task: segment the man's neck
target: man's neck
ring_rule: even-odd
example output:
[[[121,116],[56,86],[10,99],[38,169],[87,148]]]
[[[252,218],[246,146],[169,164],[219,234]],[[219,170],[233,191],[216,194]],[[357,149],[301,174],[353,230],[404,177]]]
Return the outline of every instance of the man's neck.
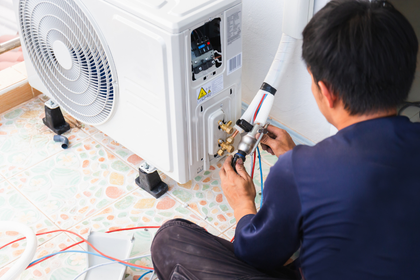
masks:
[[[340,114],[341,115],[336,118],[336,120],[333,125],[339,130],[340,130],[354,124],[365,121],[380,118],[386,117],[395,116],[397,113],[396,109],[391,109],[393,110],[378,112],[378,113],[362,115],[350,116],[347,112]]]

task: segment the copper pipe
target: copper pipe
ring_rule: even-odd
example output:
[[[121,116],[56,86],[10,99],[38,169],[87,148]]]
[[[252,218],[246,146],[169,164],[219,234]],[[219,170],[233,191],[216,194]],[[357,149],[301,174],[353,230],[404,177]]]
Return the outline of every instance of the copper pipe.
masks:
[[[233,140],[239,133],[239,132],[237,129],[231,137]]]

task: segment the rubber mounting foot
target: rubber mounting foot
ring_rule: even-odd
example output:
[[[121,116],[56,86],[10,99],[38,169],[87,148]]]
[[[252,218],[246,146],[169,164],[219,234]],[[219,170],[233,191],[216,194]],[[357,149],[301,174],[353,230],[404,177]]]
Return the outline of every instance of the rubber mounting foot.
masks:
[[[151,173],[147,173],[140,169],[139,170],[139,177],[137,177],[135,181],[138,186],[153,196],[153,197],[158,198],[160,197],[168,191],[168,185],[162,181],[157,171],[155,171]]]
[[[69,130],[70,130],[70,126],[65,120],[60,108],[58,107],[52,109],[46,106],[45,107],[45,118],[42,119],[44,124],[49,128],[55,133],[58,135],[60,135]]]

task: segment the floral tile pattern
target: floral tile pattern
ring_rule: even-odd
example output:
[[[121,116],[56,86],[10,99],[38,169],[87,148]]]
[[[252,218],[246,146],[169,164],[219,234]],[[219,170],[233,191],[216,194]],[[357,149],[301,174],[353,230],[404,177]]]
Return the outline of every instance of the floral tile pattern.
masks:
[[[186,204],[195,212],[212,225],[222,232],[226,230],[236,223],[233,213],[233,211],[229,205],[221,189],[219,171],[223,164],[219,163],[215,166],[211,166],[209,170],[204,172],[185,184],[179,184],[163,174],[161,174],[162,180],[168,184],[169,188],[169,193],[174,196],[180,201]],[[254,183],[257,190],[256,205],[259,206],[261,197],[260,188],[260,181],[259,168],[257,163],[255,170],[254,179]],[[264,178],[268,175],[269,167],[266,163],[262,163]],[[248,159],[245,164],[248,165],[251,161]],[[246,166],[247,170],[252,169],[248,166]]]
[[[39,233],[59,229],[68,229],[86,237],[89,231],[104,231],[122,228],[152,225],[162,225],[165,221],[176,218],[187,219],[205,228],[214,235],[231,240],[235,233],[236,223],[232,210],[226,200],[221,189],[219,173],[222,163],[218,163],[189,182],[181,185],[161,173],[161,177],[169,186],[169,192],[157,200],[139,188],[134,182],[142,159],[94,127],[80,123],[65,112],[62,112],[72,129],[64,135],[70,139],[70,148],[62,150],[60,144],[53,141],[53,133],[43,125],[42,118],[44,114],[44,102],[48,100],[48,96],[42,95],[0,115],[0,221],[11,220],[23,222]],[[86,254],[66,253],[54,257],[22,273],[19,279],[32,280],[46,279],[61,280],[72,279],[87,267]],[[62,249],[78,240],[76,236],[66,233],[55,233],[38,237],[38,247],[36,258]],[[132,257],[150,254],[150,246],[157,229],[134,230],[135,243],[131,252]],[[22,252],[26,245],[24,240],[0,250],[0,276],[4,274]],[[268,174],[270,168],[278,159],[262,151],[263,180]],[[16,231],[0,232],[0,246],[20,237]],[[257,190],[256,205],[260,205],[261,195],[259,167],[257,162],[253,181]],[[127,268],[124,280],[138,280],[145,271]],[[145,266],[152,266],[151,257],[145,256],[130,262]],[[86,250],[86,246],[78,245],[76,250]],[[250,159],[246,160],[246,169],[250,170]],[[151,273],[142,279],[150,280]]]
[[[86,269],[87,259],[86,254],[74,253],[66,253],[55,256],[48,260],[32,267],[26,270],[16,279],[19,280],[72,280],[81,272]],[[65,248],[75,242],[66,234],[62,233],[53,239],[38,247],[34,258],[37,259]],[[5,274],[14,263],[14,262],[0,269],[0,277]],[[72,248],[72,250],[83,250],[81,247],[77,246]]]
[[[66,229],[87,218],[103,208],[121,198],[134,189],[135,171],[92,139],[87,139],[81,143],[74,145],[71,149],[65,150],[12,178],[10,182],[62,229]]]
[[[13,109],[0,116],[0,173],[3,177],[8,178],[62,150],[61,145],[53,141],[54,133],[43,124],[42,119],[45,116],[43,104],[37,97],[17,108]],[[63,134],[69,139],[71,145],[85,139],[88,135],[80,129],[73,126],[71,130]]]
[[[120,157],[125,161],[135,168],[138,168],[143,160],[143,159],[132,152],[111,138],[107,135],[102,132],[99,132],[93,136],[98,142],[105,146],[109,149],[114,153]]]
[[[24,197],[7,182],[5,181],[0,184],[0,221],[12,221],[21,223],[30,226],[35,233],[41,233],[58,229],[54,224]],[[0,267],[12,261],[22,254],[23,250],[27,243],[23,240],[0,250]],[[0,246],[1,246],[21,237],[18,232],[16,232],[11,229],[7,231],[0,232]],[[38,244],[41,244],[58,234],[47,234],[39,237],[38,240]]]
[[[269,165],[272,166],[277,162],[278,158],[274,155],[272,155],[265,151],[261,149],[260,148],[262,160]]]
[[[217,230],[201,219],[197,215],[190,211],[183,205],[167,194],[158,200],[152,197],[143,191],[139,190],[133,192],[124,198],[104,209],[94,216],[73,227],[71,230],[81,235],[86,238],[90,228],[93,231],[104,231],[123,228],[129,228],[141,226],[159,226],[169,220],[176,218],[183,218],[191,221],[205,228],[211,233],[217,235],[219,234]],[[134,233],[135,242],[130,257],[140,256],[141,255],[150,254],[150,248],[153,237],[157,230],[151,229],[149,230],[135,230]],[[125,279],[130,280],[140,276],[145,272],[141,270],[134,270],[128,267]],[[144,266],[152,266],[151,257],[143,257],[142,259],[130,261],[131,263]]]

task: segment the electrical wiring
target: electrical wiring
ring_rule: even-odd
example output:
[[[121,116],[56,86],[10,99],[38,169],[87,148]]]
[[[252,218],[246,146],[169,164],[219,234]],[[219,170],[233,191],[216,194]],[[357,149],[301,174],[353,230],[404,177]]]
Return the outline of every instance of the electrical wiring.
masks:
[[[76,276],[73,280],[76,280],[81,276],[91,270],[96,268],[108,265],[119,263],[120,262],[114,261],[110,262],[109,262],[96,265],[88,268]],[[128,261],[144,257],[147,257],[151,255],[149,254],[145,255],[130,258],[124,259],[124,261]],[[142,277],[147,274],[143,274],[141,277]],[[150,273],[151,271],[147,272]],[[140,279],[142,278],[138,278]]]
[[[62,252],[63,252],[69,249],[82,243],[84,242],[82,241],[75,243],[59,251]],[[47,260],[48,259],[53,257],[54,256],[51,256],[47,257],[35,263],[30,266],[27,267],[26,269],[27,269],[38,264]]]
[[[264,95],[261,99],[261,100],[258,106],[257,107],[256,112],[255,110],[254,116],[252,120],[252,123],[250,124],[254,124],[255,120],[260,109],[265,99],[266,95]]]
[[[259,160],[260,176],[261,195],[260,205],[260,209],[262,207],[263,197],[263,174],[262,167],[261,156],[260,152],[259,147],[257,147],[257,151]]]
[[[151,274],[150,280],[153,280],[154,274],[155,276],[155,271],[153,271],[152,276]]]
[[[94,250],[100,254],[112,260],[120,262],[131,266],[132,264],[122,261],[106,255],[101,252],[97,249],[89,242],[77,233],[66,230],[61,229],[59,230],[55,230],[53,231],[36,234],[37,236],[42,235],[59,232],[65,232],[73,234],[80,238],[83,241],[74,244],[60,251],[60,253],[67,249],[82,243],[85,242]],[[50,256],[46,257],[41,259],[43,260],[39,260],[30,264],[27,268],[31,267],[45,260],[52,256]],[[26,238],[21,238],[16,240],[15,240],[1,247],[0,248],[1,249],[9,245],[24,239]],[[153,268],[134,265],[134,267],[142,269],[146,269],[153,270]],[[145,227],[129,228],[131,229],[146,228],[157,228],[157,226],[147,226],[149,227]],[[119,229],[119,230],[110,231],[110,232],[121,231],[125,229]],[[124,230],[129,230],[128,228]]]
[[[251,172],[251,179],[255,178],[254,177],[254,173],[256,160],[256,154],[254,151],[253,156],[253,158]]]
[[[138,279],[139,280],[140,280],[146,275],[152,272],[153,271],[149,271],[141,275]],[[149,279],[151,280],[154,274],[153,274],[151,278]]]
[[[85,251],[73,250],[69,250],[67,251],[61,251],[50,254],[36,260],[29,264],[28,268],[29,267],[43,259],[48,257],[57,255],[65,253],[80,253],[92,255],[112,260],[115,258],[113,258],[96,253]],[[131,264],[125,261],[121,260],[117,260],[115,261],[128,267],[130,267],[136,269],[146,269],[144,268],[140,268],[139,266]],[[149,269],[151,268],[146,268]]]
[[[157,229],[161,227],[159,226],[141,226],[139,227],[125,228],[112,230],[104,232],[106,233],[110,233],[124,231],[130,230],[145,229]]]
[[[263,97],[263,99],[261,103],[261,106],[259,107],[256,115],[258,115],[259,111],[260,111],[261,107],[265,100],[267,96],[267,95],[266,93]],[[254,120],[255,122],[255,119]]]

